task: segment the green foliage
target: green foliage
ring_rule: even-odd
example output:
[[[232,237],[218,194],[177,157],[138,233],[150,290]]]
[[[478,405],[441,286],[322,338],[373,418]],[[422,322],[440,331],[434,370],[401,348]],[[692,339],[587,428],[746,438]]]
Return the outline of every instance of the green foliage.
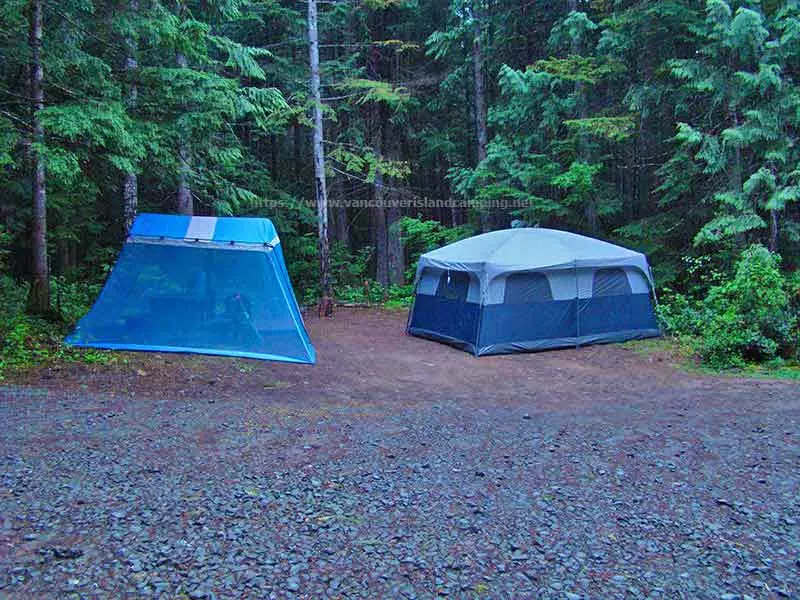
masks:
[[[624,73],[625,68],[621,63],[614,61],[600,62],[596,58],[577,55],[571,55],[563,59],[553,58],[537,61],[533,66],[529,67],[530,72],[545,73],[561,81],[577,82],[595,85],[608,76]]]
[[[394,86],[390,83],[382,81],[367,79],[354,78],[343,82],[340,87],[343,91],[354,92],[360,96],[358,100],[360,104],[371,102],[383,103],[396,110],[402,108],[408,101],[410,96],[407,90],[401,86]]]
[[[6,270],[8,266],[8,259],[12,252],[8,248],[10,245],[13,237],[7,232],[4,226],[0,223],[0,275],[2,275]]]
[[[53,281],[53,287],[62,298],[66,321],[56,322],[26,315],[24,311],[28,292],[27,285],[21,285],[3,274],[0,278],[0,381],[9,373],[59,361],[78,361],[91,364],[105,364],[114,360],[110,353],[92,350],[77,349],[66,346],[63,342],[64,337],[75,321],[85,313],[98,290],[98,286],[87,286],[81,283],[66,283],[62,281]]]
[[[0,116],[0,168],[7,168],[14,165],[14,160],[13,151],[18,139],[18,135],[13,125],[12,121],[5,117]]]
[[[767,211],[784,209],[797,201],[797,177],[793,170],[798,158],[794,131],[800,122],[797,104],[800,92],[784,64],[797,49],[779,34],[797,22],[797,14],[780,11],[771,19],[758,6],[733,8],[732,3],[716,0],[707,2],[705,21],[692,27],[698,51],[693,58],[667,59],[666,66],[678,85],[676,112],[683,114],[688,118],[678,123],[673,157],[659,171],[665,179],[662,190],[676,197],[692,197],[705,214],[705,222],[692,241],[699,245],[735,238],[741,249],[746,242],[766,241],[769,220],[766,216]],[[697,165],[690,171],[677,172],[688,163]]]
[[[413,301],[413,285],[392,285],[385,287],[373,280],[367,279],[360,286],[354,285],[344,285],[337,289],[337,301],[347,304],[370,304],[383,306],[387,308],[405,308],[410,306]]]
[[[656,314],[662,331],[666,334],[677,337],[693,336],[702,330],[702,323],[703,313],[696,302],[694,302],[686,295],[673,292],[670,288],[665,288],[656,309]]]
[[[408,269],[406,275],[407,280],[413,281],[416,275],[416,268],[420,255],[447,244],[469,237],[474,234],[474,229],[469,225],[454,227],[446,227],[437,221],[405,216],[401,218],[396,224],[401,234],[408,256]]]
[[[622,142],[632,137],[635,132],[635,121],[633,116],[622,116],[618,117],[598,117],[582,119],[568,119],[564,121],[564,125],[568,128],[582,134],[590,135],[606,139],[612,142]]]
[[[396,161],[385,159],[369,149],[362,152],[354,152],[342,146],[338,146],[333,148],[327,157],[336,163],[349,174],[360,175],[367,183],[374,183],[378,174],[396,179],[406,179],[411,171],[409,163],[405,161]]]
[[[684,295],[671,295],[664,299],[659,309],[659,317],[666,332],[680,336],[694,336],[697,340],[696,349],[703,361],[715,368],[742,367],[749,362],[763,362],[790,356],[797,350],[798,336],[798,305],[794,299],[797,292],[795,278],[786,280],[780,270],[780,258],[761,246],[754,245],[744,251],[736,265],[733,277],[721,283],[711,286],[706,296],[698,301]]]

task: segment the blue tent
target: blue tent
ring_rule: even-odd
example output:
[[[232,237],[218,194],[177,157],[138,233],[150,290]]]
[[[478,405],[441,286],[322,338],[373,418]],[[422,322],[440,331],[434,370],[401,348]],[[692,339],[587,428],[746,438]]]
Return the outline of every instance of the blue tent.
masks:
[[[97,301],[66,341],[76,346],[116,349],[211,354],[303,363],[315,363],[315,351],[306,331],[285,265],[279,238],[271,221],[260,218],[227,218],[142,214],[135,220],[128,239]]]
[[[408,324],[408,333],[452,344],[476,355],[508,353],[652,337],[660,334],[651,303],[653,283],[646,257],[642,254],[600,240],[562,231],[540,228],[518,228],[487,233],[456,242],[423,255],[419,261],[415,285],[415,298]]]

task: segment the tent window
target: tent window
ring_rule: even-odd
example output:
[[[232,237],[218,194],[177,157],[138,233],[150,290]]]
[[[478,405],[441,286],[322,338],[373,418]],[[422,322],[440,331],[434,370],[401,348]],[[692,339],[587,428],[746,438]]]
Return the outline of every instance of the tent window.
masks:
[[[467,298],[470,280],[469,274],[461,271],[444,271],[439,278],[439,283],[436,292],[436,296],[442,297],[461,302],[465,302]]]
[[[522,304],[553,301],[549,280],[543,273],[516,273],[508,276],[506,279],[504,298],[504,303],[511,304]]]
[[[593,282],[593,296],[604,296],[627,295],[632,293],[630,284],[624,270],[619,268],[608,268],[606,269],[599,269],[594,273]]]

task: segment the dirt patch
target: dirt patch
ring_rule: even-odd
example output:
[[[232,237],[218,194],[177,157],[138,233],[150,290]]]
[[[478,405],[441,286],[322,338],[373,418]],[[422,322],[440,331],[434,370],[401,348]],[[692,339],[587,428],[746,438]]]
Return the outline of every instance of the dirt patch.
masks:
[[[620,345],[594,346],[537,353],[482,357],[478,358],[448,346],[404,334],[406,312],[375,309],[339,309],[333,319],[320,319],[315,315],[306,315],[306,323],[317,350],[318,365],[306,366],[233,358],[183,354],[118,352],[112,365],[69,364],[35,369],[12,378],[8,382],[55,390],[99,393],[129,398],[215,399],[262,398],[291,404],[308,402],[311,395],[316,402],[363,401],[408,405],[454,398],[479,405],[488,400],[527,404],[533,401],[539,409],[627,402],[634,395],[638,401],[664,402],[689,389],[749,389],[779,390],[790,383],[727,378],[723,380],[680,372],[664,354],[644,356]]]
[[[444,345],[404,335],[404,314],[386,311],[339,311],[334,319],[307,320],[320,359],[316,367],[202,356],[121,353],[113,366],[42,368],[0,389],[0,597],[27,598],[434,598],[777,598],[797,597],[800,538],[800,386],[788,382],[710,377],[688,374],[653,356],[643,356],[620,344],[479,359]]]

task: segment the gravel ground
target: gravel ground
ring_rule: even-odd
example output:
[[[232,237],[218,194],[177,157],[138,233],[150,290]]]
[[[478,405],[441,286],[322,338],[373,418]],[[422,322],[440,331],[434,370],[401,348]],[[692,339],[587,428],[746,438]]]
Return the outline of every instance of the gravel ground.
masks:
[[[335,324],[310,323],[322,362],[313,368],[242,361],[137,355],[121,366],[35,373],[0,390],[0,598],[520,598],[799,598],[800,588],[800,385],[787,383],[698,377],[616,346],[509,357],[474,358],[435,343],[402,336],[402,316],[370,313],[337,317]],[[149,389],[136,395],[136,384],[149,369]]]

